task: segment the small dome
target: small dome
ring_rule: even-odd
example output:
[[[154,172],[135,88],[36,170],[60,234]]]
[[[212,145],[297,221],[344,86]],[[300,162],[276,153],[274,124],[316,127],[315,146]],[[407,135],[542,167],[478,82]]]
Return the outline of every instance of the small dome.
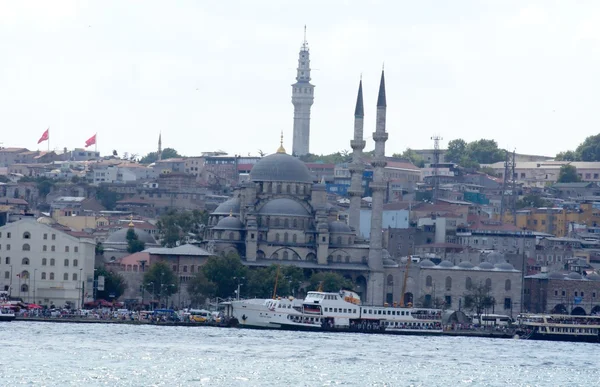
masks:
[[[567,276],[568,279],[577,280],[578,280],[582,278],[580,274],[575,272],[570,272]]]
[[[292,156],[285,153],[276,153],[265,157],[258,161],[252,168],[250,172],[250,181],[281,181],[288,182],[313,183],[313,179],[306,165],[300,160]]]
[[[450,268],[454,267],[454,264],[452,262],[445,260],[441,262],[440,263],[438,266],[444,268]]]
[[[492,263],[488,262],[483,262],[479,264],[478,267],[483,270],[492,270],[494,269],[494,265]]]
[[[597,273],[593,273],[586,276],[588,277],[585,277],[589,280],[596,281],[600,281],[600,275],[597,274]]]
[[[435,267],[435,265],[432,261],[428,259],[421,260],[420,267],[423,268]]]
[[[345,223],[341,221],[333,221],[329,223],[329,231],[332,233],[352,233],[352,232],[349,226]]]
[[[564,279],[564,274],[557,272],[553,272],[548,275],[549,280],[550,279]]]
[[[496,251],[493,251],[489,253],[487,257],[487,260],[493,264],[505,262],[504,255]]]
[[[212,214],[213,215],[222,215],[239,214],[240,212],[240,199],[238,198],[232,198],[220,204],[215,210]]]
[[[242,223],[237,217],[231,216],[229,216],[222,219],[218,222],[216,226],[213,227],[213,229],[220,229],[239,230],[244,228]]]
[[[494,265],[496,269],[510,271],[515,270],[514,266],[511,264],[507,262],[502,262],[504,263],[499,263],[495,265]]]
[[[298,202],[294,200],[286,198],[278,198],[280,199],[275,199],[268,202],[259,210],[259,215],[275,215],[306,216],[310,216],[309,212]]]
[[[458,267],[462,269],[470,269],[474,268],[474,265],[468,261],[463,261],[458,264]]]
[[[109,235],[104,244],[112,244],[110,243],[119,244],[123,243],[127,245],[127,233],[130,227],[126,227],[118,230]],[[156,245],[157,243],[153,236],[144,230],[136,228],[133,229],[137,236],[139,241],[146,243],[144,244]]]

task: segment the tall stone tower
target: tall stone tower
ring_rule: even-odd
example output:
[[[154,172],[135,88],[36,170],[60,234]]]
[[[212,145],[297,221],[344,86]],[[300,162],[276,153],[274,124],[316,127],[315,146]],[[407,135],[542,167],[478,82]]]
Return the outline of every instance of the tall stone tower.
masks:
[[[162,148],[161,133],[159,132],[158,146],[157,157],[157,158],[159,162],[162,158]]]
[[[349,167],[351,175],[351,185],[348,192],[350,196],[349,223],[351,228],[358,232],[360,225],[360,211],[363,192],[362,183],[362,177],[365,168],[361,160],[363,151],[365,144],[363,137],[364,109],[363,105],[362,84],[362,78],[359,85],[355,111],[354,134],[353,140],[351,140],[351,148],[353,149],[352,162]]]
[[[369,253],[368,263],[370,271],[368,289],[368,298],[371,304],[376,305],[382,305],[384,300],[383,290],[384,286],[384,281],[382,251],[382,218],[384,194],[387,188],[384,178],[384,168],[387,163],[385,157],[385,143],[388,139],[388,135],[386,131],[386,101],[384,71],[382,70],[379,92],[378,94],[376,120],[376,130],[373,134],[373,139],[375,143],[374,157],[371,163],[373,170],[373,180],[369,187],[372,189],[372,210]]]
[[[297,70],[296,83],[292,85],[292,102],[294,107],[293,143],[292,154],[295,156],[301,156],[309,153],[310,125],[310,110],[313,103],[314,97],[313,91],[315,86],[311,84],[309,50],[306,38],[306,25],[304,31],[304,41],[300,50]]]

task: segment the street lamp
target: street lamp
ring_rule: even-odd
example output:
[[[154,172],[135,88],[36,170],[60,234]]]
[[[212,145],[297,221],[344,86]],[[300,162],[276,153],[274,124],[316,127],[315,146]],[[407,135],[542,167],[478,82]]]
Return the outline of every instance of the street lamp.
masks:
[[[240,299],[240,287],[242,286],[241,281],[245,280],[245,277],[233,277],[236,281],[237,279],[237,284],[236,297],[239,302]]]

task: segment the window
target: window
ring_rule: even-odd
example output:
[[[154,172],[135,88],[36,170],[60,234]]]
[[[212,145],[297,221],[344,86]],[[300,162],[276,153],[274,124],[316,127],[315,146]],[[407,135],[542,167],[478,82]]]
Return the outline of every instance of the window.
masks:
[[[28,291],[29,286],[26,284],[22,284],[21,287],[21,292],[25,293],[29,292]]]
[[[390,273],[387,277],[387,285],[389,286],[393,286],[394,282],[393,276]]]
[[[46,266],[47,264],[47,258],[43,258],[42,261],[42,266]]]
[[[23,244],[22,249],[24,251],[30,251],[30,245],[28,244]]]
[[[428,287],[432,287],[432,278],[431,276],[427,276],[426,279],[426,286]]]
[[[275,241],[278,242],[279,242],[279,240],[280,238],[278,233],[276,233],[275,236]]]
[[[449,276],[447,276],[445,280],[445,284],[446,290],[451,290],[452,286],[452,278]]]
[[[284,242],[287,243],[289,238],[287,231],[285,234],[284,232]]]
[[[78,261],[79,260],[75,259],[73,261],[73,267],[77,267],[78,265]]]
[[[7,232],[7,238],[9,238],[10,240],[11,236],[11,232]]]
[[[297,236],[298,235],[294,234],[293,233],[292,238],[293,243],[297,243]]]
[[[5,260],[5,264],[8,264],[6,265],[10,264],[10,257],[6,257]]]
[[[29,265],[30,263],[30,262],[28,258],[23,258],[22,261],[22,265]]]
[[[229,239],[232,240],[234,239],[234,233],[232,232],[230,232],[228,236]]]
[[[511,289],[511,283],[510,279],[506,279],[505,284],[505,289],[506,291],[510,291]]]
[[[66,259],[64,261],[64,266],[67,267],[69,266],[69,261],[70,260]]]
[[[492,285],[491,279],[489,278],[487,278],[485,282],[485,286],[487,289],[491,289]]]
[[[288,260],[289,256],[288,251],[284,251],[283,254],[283,258],[284,260]]]
[[[55,251],[55,247],[53,244],[51,247],[51,251],[54,252]]]
[[[56,238],[56,234],[52,234],[52,240],[55,240]]]
[[[465,283],[465,287],[468,291],[469,290],[472,288],[472,279],[469,277],[467,277]]]
[[[56,259],[52,258],[50,260],[50,266],[55,266],[55,260]]]
[[[335,239],[337,239],[337,244],[340,245],[342,244],[342,240],[341,236],[339,236]]]
[[[72,279],[73,281],[77,281],[78,280],[77,275],[77,273],[73,273],[72,275]]]
[[[6,246],[6,250],[9,251],[10,251],[10,244],[7,244]]]
[[[512,305],[512,301],[510,297],[506,297],[508,298],[505,298],[504,303],[504,309],[511,309]]]
[[[183,267],[183,272],[186,273],[188,272],[188,267],[189,266],[185,265]]]
[[[43,239],[46,240],[47,240],[47,238],[48,234],[46,233],[43,234]]]
[[[452,297],[450,296],[445,296],[445,303],[448,308],[450,308],[452,304]]]
[[[20,273],[20,278],[23,279],[29,279],[29,272],[25,270]]]
[[[10,277],[10,273],[9,271],[5,271],[5,279],[9,279]]]
[[[55,279],[54,273],[52,271],[50,274],[50,278],[48,279],[53,280]]]
[[[43,251],[46,252],[47,250],[47,245],[43,245]]]
[[[23,239],[29,239],[31,238],[31,234],[30,233],[26,231],[26,232],[23,233]]]
[[[65,246],[65,252],[69,252],[69,246]]]
[[[68,281],[69,275],[68,277],[68,273],[64,273],[63,278],[64,281]]]
[[[78,246],[74,246],[74,252],[77,253],[78,253]]]
[[[46,272],[42,272],[41,274],[41,278],[42,280],[46,280]]]

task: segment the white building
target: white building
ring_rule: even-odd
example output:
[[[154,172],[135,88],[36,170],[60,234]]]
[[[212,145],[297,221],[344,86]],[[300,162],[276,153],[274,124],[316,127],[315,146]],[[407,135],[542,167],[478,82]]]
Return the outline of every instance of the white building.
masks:
[[[528,186],[545,187],[546,185],[556,183],[559,177],[560,169],[563,165],[571,165],[576,167],[578,174],[582,181],[587,182],[600,182],[600,162],[585,162],[553,161],[523,162],[517,161],[515,164],[515,177],[517,182],[522,183]],[[482,166],[483,167],[491,167],[498,176],[503,177],[505,168],[504,161],[496,163]]]
[[[382,229],[390,228],[401,229],[409,228],[409,210],[383,210],[382,217]],[[359,235],[363,238],[370,239],[371,223],[371,209],[360,209],[360,226]]]
[[[93,284],[95,249],[94,240],[75,237],[46,225],[38,222],[34,219],[24,219],[19,221],[0,227],[0,289],[8,291],[12,297],[21,298],[24,302],[61,306],[68,304],[79,307],[83,302],[93,300]]]

